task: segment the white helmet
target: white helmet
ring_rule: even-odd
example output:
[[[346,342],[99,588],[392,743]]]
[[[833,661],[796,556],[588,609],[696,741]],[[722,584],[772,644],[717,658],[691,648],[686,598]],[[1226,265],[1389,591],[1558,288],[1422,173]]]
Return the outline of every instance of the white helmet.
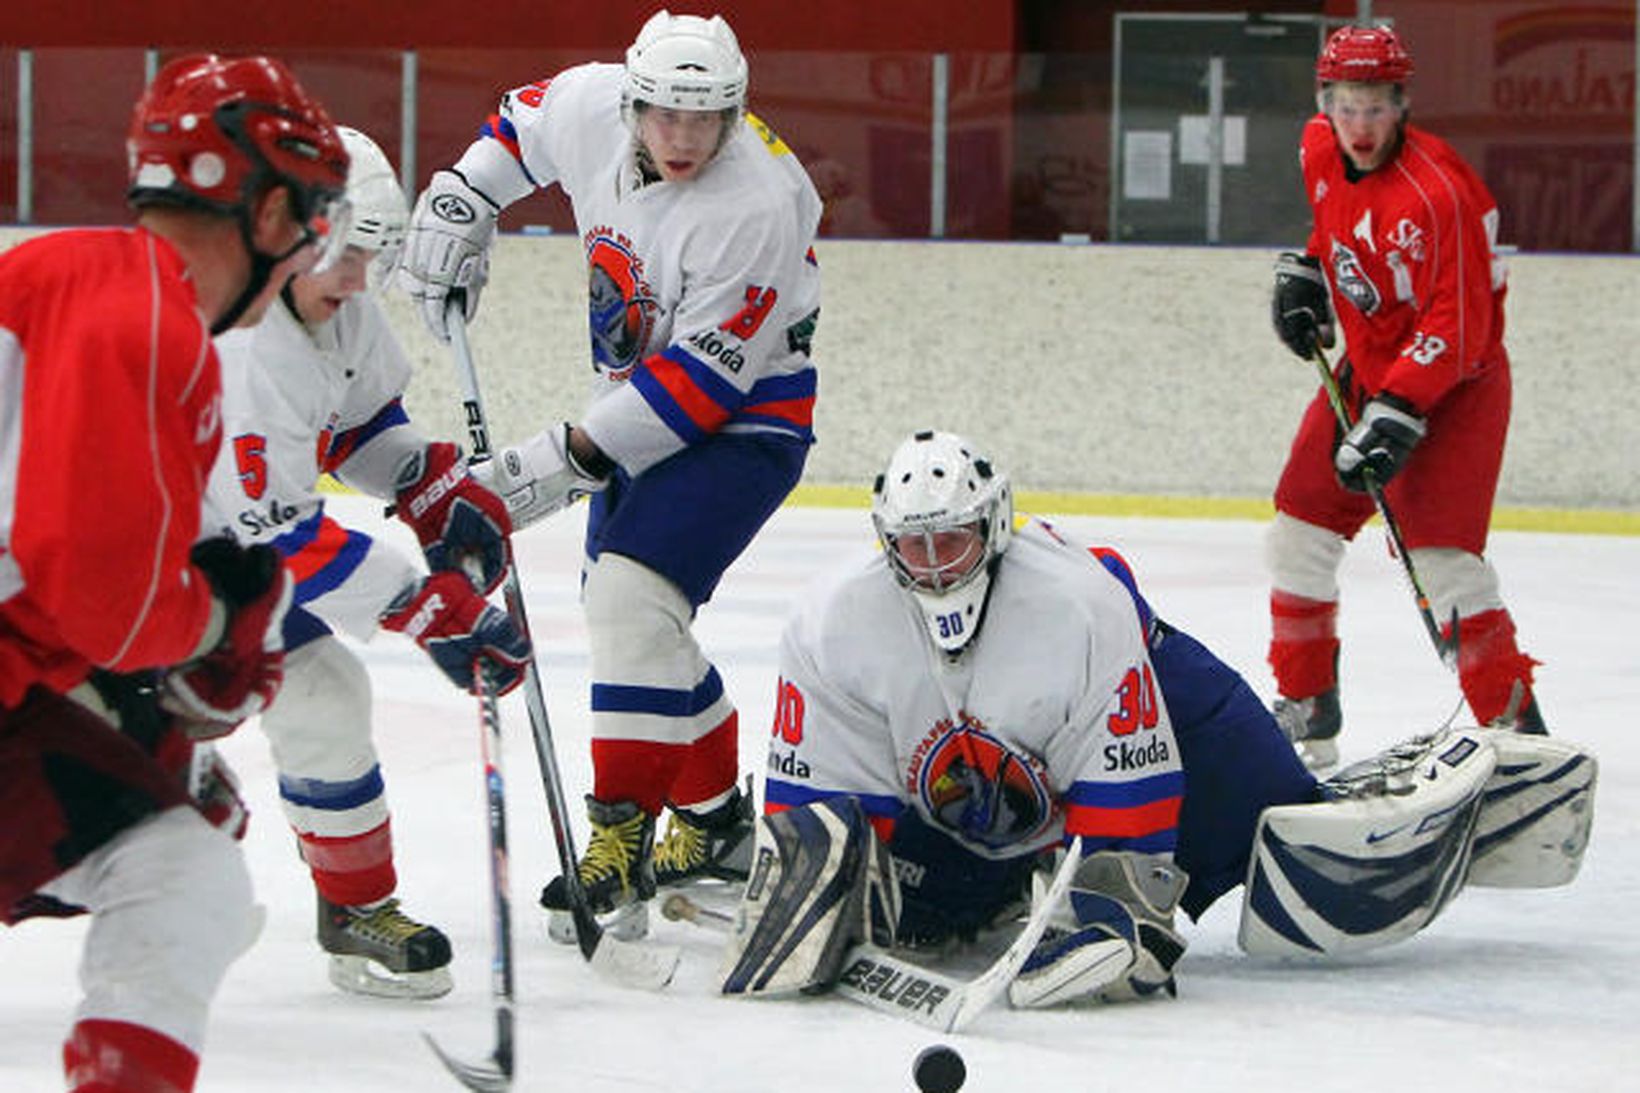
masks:
[[[336,126],[349,156],[346,194],[352,208],[352,221],[345,240],[347,245],[380,254],[379,262],[394,263],[407,231],[409,216],[408,204],[393,167],[378,145],[363,132],[344,126]]]
[[[872,520],[895,580],[911,594],[936,645],[951,656],[961,652],[978,630],[996,561],[1006,550],[1012,531],[1013,507],[1010,483],[976,446],[961,437],[945,432],[919,431],[900,444],[874,486]]]
[[[733,31],[721,16],[672,15],[663,8],[646,22],[626,54],[622,114],[629,127],[634,124],[633,104],[641,102],[667,108],[692,111],[744,110],[749,71]]]

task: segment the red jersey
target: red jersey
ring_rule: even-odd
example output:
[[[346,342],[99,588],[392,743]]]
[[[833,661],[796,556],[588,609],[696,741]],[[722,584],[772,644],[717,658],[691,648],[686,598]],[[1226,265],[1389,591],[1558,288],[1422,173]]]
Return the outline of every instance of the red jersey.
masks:
[[[1504,264],[1494,253],[1498,224],[1496,203],[1480,179],[1447,143],[1412,125],[1405,126],[1404,144],[1392,160],[1367,174],[1350,177],[1333,128],[1323,114],[1308,121],[1301,140],[1301,166],[1314,224],[1307,251],[1320,259],[1331,284],[1333,305],[1356,377],[1368,395],[1392,391],[1426,414],[1454,384],[1489,367],[1505,366],[1503,302],[1506,293]]]
[[[143,228],[63,231],[27,241],[0,255],[0,706],[13,706],[35,682],[65,692],[97,665],[123,671],[180,662],[197,650],[210,616],[210,587],[188,560],[200,528],[204,487],[220,443],[220,374],[208,328],[182,261],[170,244]]]

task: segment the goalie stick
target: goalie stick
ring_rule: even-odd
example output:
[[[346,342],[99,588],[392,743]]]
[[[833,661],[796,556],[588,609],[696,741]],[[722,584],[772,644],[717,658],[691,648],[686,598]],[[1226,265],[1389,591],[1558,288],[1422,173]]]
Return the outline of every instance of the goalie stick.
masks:
[[[536,660],[533,651],[525,670],[523,691],[559,861],[574,922],[577,943],[586,961],[601,975],[629,987],[658,990],[670,983],[681,956],[676,949],[644,945],[607,935],[589,906],[579,879],[572,831]],[[463,291],[451,290],[446,306],[446,322],[471,445],[469,467],[493,458],[476,371],[467,338]],[[505,605],[519,631],[528,639],[530,632],[516,564],[508,566],[504,586]]]
[[[1034,907],[1023,928],[998,958],[982,972],[966,980],[936,972],[870,942],[856,944],[845,954],[834,992],[847,1000],[947,1033],[960,1032],[1004,994],[1045,932],[1054,911],[1064,903],[1081,856],[1078,842],[1069,847],[1044,898]],[[727,933],[733,922],[732,916],[702,907],[681,893],[670,894],[662,903],[663,918],[683,921]]]
[[[493,682],[482,662],[474,667],[474,680],[479,698],[481,737],[489,838],[493,950],[491,984],[496,1029],[495,1045],[487,1061],[480,1063],[463,1062],[447,1052],[425,1031],[422,1036],[447,1069],[466,1088],[484,1093],[503,1093],[511,1088],[514,1065],[514,1001],[512,945],[504,787],[501,760],[500,718]]]
[[[1375,473],[1369,468],[1362,468],[1363,481],[1385,525],[1393,552],[1400,562],[1414,596],[1415,603],[1427,632],[1443,664],[1456,672],[1459,640],[1459,625],[1456,607],[1452,613],[1449,636],[1443,636],[1431,608],[1429,600],[1401,534],[1398,522],[1394,516]],[[1313,346],[1313,360],[1317,367],[1330,404],[1343,431],[1347,433],[1354,425],[1336,376],[1321,344],[1317,341]]]

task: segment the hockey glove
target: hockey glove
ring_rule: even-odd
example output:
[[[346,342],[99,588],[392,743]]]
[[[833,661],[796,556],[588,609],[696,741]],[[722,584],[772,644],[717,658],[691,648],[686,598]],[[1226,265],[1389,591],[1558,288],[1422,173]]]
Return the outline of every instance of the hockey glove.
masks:
[[[1294,353],[1307,360],[1313,357],[1317,344],[1330,349],[1335,343],[1335,332],[1327,285],[1318,258],[1284,251],[1278,257],[1275,267],[1275,280],[1272,298],[1272,321],[1278,337]]]
[[[410,459],[399,475],[396,511],[416,534],[432,571],[450,570],[467,572],[469,562],[484,594],[493,592],[505,576],[509,558],[507,537],[513,528],[504,501],[470,475],[456,444],[435,441]]]
[[[1367,402],[1358,421],[1343,437],[1334,456],[1335,468],[1342,484],[1349,489],[1363,493],[1367,488],[1366,476],[1370,474],[1378,486],[1386,485],[1402,468],[1427,430],[1424,420],[1409,403],[1395,395],[1381,394]]]
[[[381,618],[383,627],[405,633],[426,651],[442,671],[461,689],[473,692],[474,666],[481,658],[488,662],[495,692],[502,696],[520,684],[531,654],[530,643],[515,626],[509,615],[477,595],[465,575],[443,570],[409,586],[395,598]]]
[[[496,202],[468,184],[465,178],[452,168],[437,171],[416,202],[404,245],[401,276],[412,300],[417,304],[429,329],[440,341],[450,341],[445,325],[445,301],[452,289],[462,290],[465,319],[470,322],[476,312],[480,293],[487,280],[490,249],[500,209]]]
[[[1169,996],[1177,994],[1171,971],[1187,945],[1173,927],[1173,913],[1188,881],[1185,873],[1164,858],[1129,852],[1102,851],[1088,857],[1079,865],[1067,905],[1051,910],[1051,924],[1009,988],[1010,1003],[1019,1008],[1040,1008],[1074,1000],[1127,1001],[1166,991]],[[1046,887],[1040,873],[1035,879],[1033,915]]]
[[[895,936],[900,944],[923,949],[938,948],[955,939],[970,939],[1007,913],[1019,910],[1028,898],[1036,854],[996,860],[981,858],[908,808],[896,821],[889,845],[899,883],[901,908]]]
[[[205,653],[162,674],[160,705],[178,717],[182,729],[195,738],[221,736],[270,705],[283,679],[283,621],[292,599],[294,585],[279,553],[264,544],[244,548],[229,538],[212,538],[195,545],[190,558],[202,570],[226,616],[220,639]]]
[[[502,450],[496,459],[473,467],[474,477],[504,498],[515,528],[523,528],[561,510],[580,498],[603,489],[609,480],[583,468],[570,451],[568,439],[571,426],[565,423],[547,429],[522,444]]]

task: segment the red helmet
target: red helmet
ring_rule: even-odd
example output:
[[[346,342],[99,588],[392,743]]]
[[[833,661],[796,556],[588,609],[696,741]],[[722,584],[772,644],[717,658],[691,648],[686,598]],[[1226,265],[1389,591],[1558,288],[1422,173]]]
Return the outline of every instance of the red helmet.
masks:
[[[271,185],[285,185],[291,190],[298,219],[306,220],[345,191],[348,156],[333,123],[321,105],[307,94],[283,62],[267,57],[225,58],[214,55],[191,55],[170,62],[156,76],[135,108],[127,143],[130,177],[128,199],[136,207],[159,203],[199,207],[232,214]]]
[[[1317,61],[1316,70],[1317,79],[1325,83],[1334,81],[1404,83],[1414,74],[1411,56],[1396,33],[1387,26],[1370,27],[1350,25],[1342,27],[1329,37]]]

